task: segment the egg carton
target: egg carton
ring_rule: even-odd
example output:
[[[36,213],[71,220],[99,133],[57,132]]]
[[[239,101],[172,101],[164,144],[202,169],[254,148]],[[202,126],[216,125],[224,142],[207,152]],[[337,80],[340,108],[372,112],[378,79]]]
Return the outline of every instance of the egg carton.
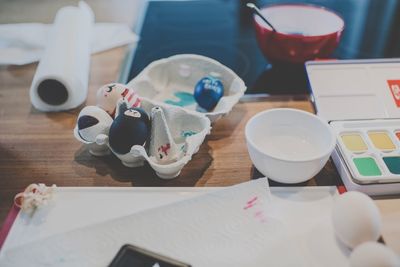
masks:
[[[76,139],[88,146],[90,153],[96,156],[103,156],[112,153],[119,158],[124,165],[128,167],[136,167],[141,166],[147,161],[159,177],[165,179],[170,179],[178,176],[185,164],[189,162],[193,155],[198,151],[206,136],[211,131],[210,121],[204,114],[200,114],[183,108],[169,105],[162,103],[154,103],[146,99],[141,99],[141,107],[151,118],[150,137],[148,141],[142,145],[135,145],[126,148],[128,152],[123,154],[118,153],[112,149],[109,138],[110,132],[110,128],[114,120],[111,115],[101,108],[97,106],[87,106],[79,113],[77,124],[74,130],[74,135]],[[116,117],[122,112],[126,111],[126,105],[120,101],[117,106],[117,112]]]
[[[152,62],[136,77],[126,85],[135,90],[141,98],[145,98],[149,101],[158,105],[161,103],[171,105],[180,106],[187,110],[194,111],[198,113],[205,114],[212,123],[230,112],[233,107],[244,94],[246,87],[242,79],[230,69],[217,61],[204,56],[192,54],[180,54]],[[224,86],[224,94],[212,111],[205,111],[199,107],[194,99],[193,94],[195,86],[200,79],[210,75],[215,76],[221,81]]]

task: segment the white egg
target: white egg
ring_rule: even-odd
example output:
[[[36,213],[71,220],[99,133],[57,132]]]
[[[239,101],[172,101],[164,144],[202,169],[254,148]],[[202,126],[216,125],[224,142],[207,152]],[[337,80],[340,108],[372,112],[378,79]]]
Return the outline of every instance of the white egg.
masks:
[[[351,267],[400,267],[400,260],[398,256],[391,249],[384,245],[380,243],[374,242],[365,242],[354,249],[350,256],[350,263]]]
[[[336,198],[333,206],[332,215],[334,230],[337,238],[347,246],[353,248],[362,243],[368,241],[376,241],[379,237],[381,233],[381,219],[378,207],[377,207],[372,199],[363,193],[352,191],[353,192],[348,192],[341,195]]]
[[[75,135],[77,139],[89,143],[95,142],[96,137],[100,134],[108,134],[108,131],[113,121],[112,117],[106,112],[102,109],[96,106],[88,106],[82,109],[78,117],[77,124],[74,131]]]

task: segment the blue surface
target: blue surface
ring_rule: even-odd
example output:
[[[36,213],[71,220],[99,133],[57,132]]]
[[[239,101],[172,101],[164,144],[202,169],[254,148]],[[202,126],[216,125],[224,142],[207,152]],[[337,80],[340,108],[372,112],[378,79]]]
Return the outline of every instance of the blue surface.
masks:
[[[193,95],[189,93],[181,91],[182,92],[178,92],[174,93],[174,97],[175,96],[179,99],[178,101],[172,100],[169,99],[164,101],[165,103],[169,104],[183,107],[191,105],[195,103],[196,102]]]

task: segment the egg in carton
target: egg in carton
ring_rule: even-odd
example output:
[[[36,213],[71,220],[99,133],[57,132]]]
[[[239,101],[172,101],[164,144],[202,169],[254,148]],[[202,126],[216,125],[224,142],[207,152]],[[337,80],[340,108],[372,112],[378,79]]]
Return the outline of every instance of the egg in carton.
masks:
[[[181,54],[152,62],[136,77],[126,85],[130,88],[134,88],[141,98],[145,98],[156,105],[165,104],[179,106],[187,110],[205,114],[209,119],[213,122],[230,112],[233,107],[244,94],[246,87],[242,79],[230,69],[213,59],[204,56],[192,54]],[[224,88],[223,95],[219,100],[215,106],[211,104],[212,109],[207,111],[198,105],[194,96],[195,87],[201,80],[211,76],[217,79],[222,83]]]
[[[141,102],[139,97],[134,90],[129,88],[125,85],[117,83],[112,83],[102,86],[97,92],[96,96],[97,106],[88,106],[81,110],[78,116],[76,127],[74,129],[74,135],[76,139],[89,146],[89,151],[92,155],[101,156],[110,154],[110,150],[108,146],[104,141],[104,134],[108,137],[109,130],[113,122],[118,101],[123,100],[128,107],[139,107]]]
[[[126,85],[117,83],[111,83],[103,86],[99,88],[97,92],[96,97],[97,106],[101,108],[105,111],[111,116],[114,117],[116,112],[117,103],[118,103],[120,99],[123,99],[126,104],[130,107],[140,107],[141,101],[138,95],[135,90],[128,88]]]
[[[101,132],[94,128],[90,139],[85,139],[80,136],[78,131],[79,129],[78,125],[81,118],[78,116],[77,132],[76,136],[78,140],[86,144],[93,145],[93,141],[98,146],[102,148],[107,147],[118,157],[125,166],[130,167],[135,167],[142,166],[146,160],[160,178],[170,179],[179,175],[181,170],[184,166],[198,150],[211,128],[209,119],[205,115],[186,110],[179,107],[169,106],[165,104],[157,105],[146,99],[141,99],[141,108],[134,107],[128,102],[126,98],[120,98],[117,104],[114,120],[107,120],[107,127],[103,127]],[[108,118],[112,118],[108,113],[103,110],[101,114]],[[91,106],[90,110],[96,110],[101,108]]]
[[[102,156],[110,154],[110,150],[106,144],[100,144],[95,141],[100,136],[107,134],[108,135],[109,130],[113,122],[113,118],[104,110],[97,106],[87,106],[82,109],[78,116],[77,123],[74,129],[74,135],[77,140],[87,145],[88,145],[90,153],[95,156]]]
[[[142,99],[142,107],[151,117],[151,131],[147,149],[146,146],[135,145],[131,147],[130,153],[123,155],[116,155],[121,159],[124,164],[128,166],[141,158],[145,159],[161,178],[168,179],[178,176],[181,170],[197,151],[204,140],[206,135],[210,133],[210,122],[204,115],[185,110],[179,107],[168,106],[164,104],[156,105],[146,99]]]

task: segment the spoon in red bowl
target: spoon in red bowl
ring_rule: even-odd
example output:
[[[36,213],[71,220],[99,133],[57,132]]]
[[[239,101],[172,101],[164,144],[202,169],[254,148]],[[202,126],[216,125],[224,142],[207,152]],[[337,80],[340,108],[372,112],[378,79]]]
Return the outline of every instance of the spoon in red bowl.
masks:
[[[246,6],[251,9],[266,23],[271,27],[274,32],[276,32],[277,31],[275,27],[263,16],[260,10],[255,4],[251,3],[247,3]]]

